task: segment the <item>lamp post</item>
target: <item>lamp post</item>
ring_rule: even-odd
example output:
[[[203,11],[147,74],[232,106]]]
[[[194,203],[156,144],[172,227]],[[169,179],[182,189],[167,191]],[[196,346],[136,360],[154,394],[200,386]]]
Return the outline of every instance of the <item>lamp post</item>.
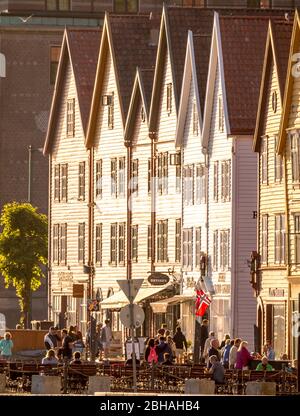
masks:
[[[32,145],[28,145],[28,183],[27,198],[27,202],[31,204],[32,194],[31,186],[32,178],[32,152],[37,151],[41,153],[43,150],[43,148],[33,148]],[[32,317],[32,292],[30,289],[30,305],[29,310],[27,314],[26,320],[26,324],[27,328],[29,328]]]

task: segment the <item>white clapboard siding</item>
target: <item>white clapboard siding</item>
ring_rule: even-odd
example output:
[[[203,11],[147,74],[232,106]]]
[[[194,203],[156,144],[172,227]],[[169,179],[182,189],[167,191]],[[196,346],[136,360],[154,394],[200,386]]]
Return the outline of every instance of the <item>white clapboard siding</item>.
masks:
[[[290,241],[290,260],[291,264],[290,273],[291,276],[299,276],[300,270],[300,264],[296,264],[295,237],[291,234],[295,232],[294,215],[300,213],[300,186],[294,184],[292,178],[292,169],[290,145],[290,140],[287,134],[285,149],[287,168],[287,183],[288,199],[289,219]],[[293,77],[293,86],[291,106],[290,105],[289,114],[288,129],[300,130],[300,102],[299,98],[300,94],[300,77]],[[298,51],[300,51],[300,47]]]
[[[193,132],[193,107],[196,99],[195,94],[194,84],[191,79],[189,86],[189,91],[185,92],[189,94],[188,103],[183,137],[182,158],[183,166],[194,164],[194,197],[196,196],[196,185],[195,178],[196,164],[205,164],[205,158],[202,152],[201,139],[201,133],[199,128],[198,134]],[[186,273],[190,277],[194,277],[194,281],[198,281],[199,275],[199,270],[196,270],[195,263],[195,258],[196,254],[195,249],[195,227],[201,227],[201,251],[205,252],[207,251],[206,244],[207,240],[206,236],[207,232],[206,227],[206,220],[207,206],[205,203],[197,204],[194,198],[194,205],[185,205],[183,201],[182,209],[183,215],[182,228],[194,228],[193,233],[193,264],[192,271]],[[182,186],[184,192],[185,184],[183,179]]]
[[[58,224],[67,223],[67,265],[59,265],[51,264],[51,285],[53,291],[61,289],[58,285],[58,272],[72,272],[74,282],[78,278],[86,277],[83,273],[83,264],[78,264],[78,223],[85,223],[85,258],[87,258],[88,236],[88,209],[87,205],[88,195],[88,155],[84,143],[84,136],[79,109],[74,76],[70,62],[68,62],[64,76],[63,87],[60,99],[57,122],[56,127],[51,155],[51,178],[50,213],[51,231],[50,238],[52,238],[52,230],[53,224]],[[68,163],[68,175],[67,202],[54,202],[54,173],[55,165]],[[75,97],[75,137],[67,137],[66,129],[67,109],[67,99]],[[78,176],[79,162],[85,162],[85,201],[78,201]]]
[[[233,227],[233,233],[236,237],[235,243],[236,251],[233,260],[236,264],[235,305],[234,303],[235,315],[235,332],[242,339],[247,340],[251,346],[254,341],[254,325],[256,321],[256,298],[249,282],[249,269],[247,261],[250,259],[251,251],[256,250],[257,238],[257,234],[256,219],[253,219],[253,213],[257,208],[257,154],[252,150],[253,142],[253,136],[245,137],[236,137],[235,156],[235,170],[236,180],[235,207],[235,215]]]
[[[138,184],[138,195],[134,194],[131,199],[132,225],[138,225],[138,261],[132,263],[132,278],[147,278],[150,267],[150,262],[147,257],[148,251],[148,226],[151,225],[151,195],[148,191],[148,161],[151,157],[151,142],[148,135],[148,130],[147,121],[142,121],[141,116],[141,109],[142,105],[140,99],[136,116],[132,138],[133,147],[132,150],[132,159],[138,159],[138,175],[139,179]]]
[[[220,132],[218,128],[218,99],[222,94],[219,69],[217,71],[215,85],[214,95],[211,127],[209,139],[209,152],[210,156],[209,167],[209,199],[208,208],[209,222],[208,251],[210,258],[213,253],[213,236],[214,230],[222,230],[231,229],[231,218],[232,202],[221,202],[221,162],[225,160],[231,160],[232,140],[227,138],[224,122],[224,131]],[[213,176],[214,162],[219,160],[219,169],[218,186],[219,202],[214,202],[213,195],[214,186],[213,185],[214,174]],[[212,271],[210,266],[209,268],[209,276],[216,284],[218,281],[218,277],[219,271]],[[231,279],[231,275],[230,270],[226,272],[226,283],[230,285]]]
[[[158,123],[157,131],[158,131],[157,153],[165,152],[169,152],[169,155],[176,152],[175,145],[175,140],[176,124],[177,120],[176,111],[174,91],[174,84],[172,87],[172,111],[168,116],[167,107],[167,84],[172,83],[172,79],[170,59],[168,51],[167,50],[165,60],[163,81],[159,108]],[[176,193],[176,166],[171,166],[169,163],[168,168],[168,194],[159,195],[157,192],[156,207],[156,221],[168,219],[168,254],[169,262],[173,264],[175,263],[175,229],[176,219],[181,218],[181,193]],[[179,266],[174,268],[178,273],[180,270],[180,264],[177,265]],[[166,264],[162,264],[162,268],[165,268]]]
[[[96,161],[102,159],[102,178],[103,182],[102,197],[100,200],[96,200],[96,205],[94,211],[94,230],[97,223],[102,223],[102,266],[95,264],[94,289],[101,288],[105,298],[109,288],[113,288],[114,292],[118,291],[119,287],[116,281],[118,279],[126,278],[126,266],[110,266],[110,227],[111,223],[122,223],[127,221],[126,206],[126,191],[124,196],[115,198],[111,193],[111,183],[110,179],[111,171],[111,158],[126,157],[126,149],[124,145],[123,127],[117,89],[116,77],[110,53],[108,51],[101,95],[109,95],[114,92],[114,129],[108,129],[108,106],[99,105],[96,124],[96,129],[94,143],[94,173],[96,173]],[[125,254],[126,252],[126,232],[125,234]],[[96,182],[94,182],[94,190],[96,193]],[[125,180],[126,178],[126,161],[125,163]],[[96,175],[94,175],[94,181],[96,181]]]

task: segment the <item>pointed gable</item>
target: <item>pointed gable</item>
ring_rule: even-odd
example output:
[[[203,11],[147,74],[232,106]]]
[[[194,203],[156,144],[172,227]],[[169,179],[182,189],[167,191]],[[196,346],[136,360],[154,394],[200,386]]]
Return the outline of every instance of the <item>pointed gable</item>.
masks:
[[[299,76],[295,76],[295,74],[298,75],[299,71],[298,56],[295,54],[299,54],[300,50],[300,22],[299,13],[300,12],[296,11],[294,21],[291,43],[289,56],[288,63],[287,73],[284,96],[283,105],[282,115],[280,127],[279,139],[278,152],[281,154],[285,146],[286,138],[287,135],[286,130],[289,125],[289,120],[291,111],[293,91],[296,84],[300,83]],[[296,111],[290,124],[295,124],[296,119],[298,112]]]
[[[64,34],[60,59],[51,107],[44,149],[44,154],[51,152],[52,141],[54,137],[56,122],[58,115],[60,97],[63,89],[66,70],[69,61],[74,75],[76,91],[78,99],[81,121],[84,132],[86,134],[87,124],[96,72],[97,61],[99,50],[101,31],[98,29],[83,29],[85,30],[66,29]]]
[[[279,88],[279,94],[280,106],[282,107],[284,92],[284,87],[286,76],[288,60],[288,54],[290,45],[292,30],[292,23],[285,21],[270,21],[269,26],[265,54],[260,92],[259,102],[257,116],[256,127],[254,137],[254,150],[259,152],[260,139],[262,132],[266,111],[267,102],[269,98],[267,95],[268,93],[268,88],[271,80],[272,70],[276,71],[276,76]]]

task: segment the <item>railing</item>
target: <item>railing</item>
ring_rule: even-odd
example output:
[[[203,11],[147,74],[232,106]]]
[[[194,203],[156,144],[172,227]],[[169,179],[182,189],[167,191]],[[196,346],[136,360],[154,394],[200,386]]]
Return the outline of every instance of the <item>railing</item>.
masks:
[[[20,393],[31,391],[31,380],[33,375],[61,376],[61,394],[73,393],[80,394],[87,391],[89,376],[111,376],[111,390],[117,392],[131,391],[133,382],[133,369],[124,365],[124,363],[111,363],[107,365],[99,363],[84,362],[80,364],[61,363],[55,366],[43,365],[36,361],[18,361],[12,362],[0,361],[0,373],[6,373],[6,386],[8,390]],[[146,362],[137,368],[137,392],[184,393],[184,387],[187,379],[210,379],[211,375],[207,373],[204,365],[176,365],[168,366],[158,365],[150,366]],[[295,372],[287,372],[286,370],[270,371],[242,370],[225,370],[225,379],[223,384],[216,386],[216,394],[244,395],[247,383],[251,381],[257,381],[276,382],[276,395],[286,395],[297,394],[297,376]]]

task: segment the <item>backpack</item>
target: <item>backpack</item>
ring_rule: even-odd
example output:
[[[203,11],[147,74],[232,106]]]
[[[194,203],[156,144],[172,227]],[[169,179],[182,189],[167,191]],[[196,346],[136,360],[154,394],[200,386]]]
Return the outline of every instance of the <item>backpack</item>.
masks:
[[[158,356],[156,352],[155,347],[150,347],[150,353],[149,353],[147,361],[150,363],[154,362],[157,363],[158,361]]]

